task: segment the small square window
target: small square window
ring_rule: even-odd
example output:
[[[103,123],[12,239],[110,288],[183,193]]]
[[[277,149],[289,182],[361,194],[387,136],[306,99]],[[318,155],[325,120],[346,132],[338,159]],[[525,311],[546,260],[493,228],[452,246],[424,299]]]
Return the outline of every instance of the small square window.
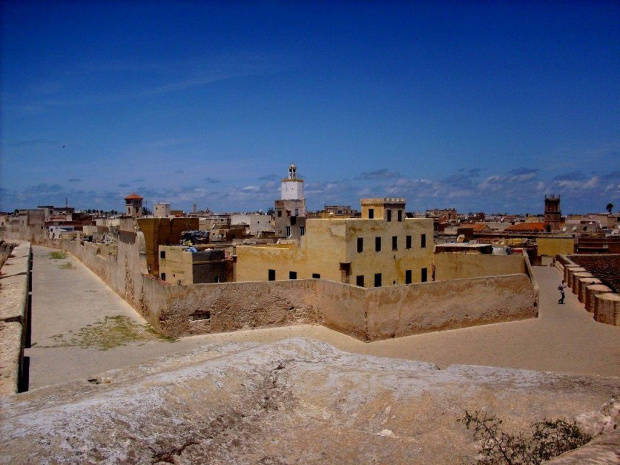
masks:
[[[382,283],[382,277],[381,273],[378,273],[374,275],[374,287],[381,287]]]
[[[275,281],[276,279],[276,271],[272,269],[269,269],[268,272],[268,280],[271,281]]]
[[[293,271],[290,271],[289,274],[289,279],[294,280],[298,279],[297,278],[297,272]]]
[[[320,279],[321,275],[317,273],[313,273],[312,276],[313,279]]]
[[[165,251],[160,251],[160,259],[164,259],[166,258]]]
[[[360,275],[356,276],[356,285],[360,287],[364,287],[364,275]]]

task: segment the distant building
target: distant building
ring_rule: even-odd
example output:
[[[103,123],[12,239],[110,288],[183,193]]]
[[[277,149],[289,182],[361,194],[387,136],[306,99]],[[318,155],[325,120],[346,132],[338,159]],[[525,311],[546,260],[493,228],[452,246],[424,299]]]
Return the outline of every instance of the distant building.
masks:
[[[284,238],[295,239],[299,239],[305,234],[306,220],[306,209],[303,180],[298,178],[296,171],[297,167],[291,163],[288,173],[288,177],[282,180],[281,191],[281,199],[275,201],[275,226],[276,236]]]
[[[197,249],[192,247],[170,246],[159,246],[159,276],[161,280],[173,284],[186,285],[202,283],[219,283],[233,281],[233,261],[226,256],[225,250]]]
[[[135,193],[133,193],[125,197],[125,201],[126,205],[125,214],[134,218],[140,218],[142,215],[142,205],[143,197],[142,197]]]
[[[544,220],[545,230],[550,231],[559,231],[562,227],[562,221],[560,203],[560,196],[555,197],[553,194],[549,197],[545,196],[545,203]]]
[[[171,207],[170,203],[166,203],[160,202],[161,203],[156,203],[154,206],[154,216],[157,217],[164,217],[162,218],[169,217],[171,214]]]

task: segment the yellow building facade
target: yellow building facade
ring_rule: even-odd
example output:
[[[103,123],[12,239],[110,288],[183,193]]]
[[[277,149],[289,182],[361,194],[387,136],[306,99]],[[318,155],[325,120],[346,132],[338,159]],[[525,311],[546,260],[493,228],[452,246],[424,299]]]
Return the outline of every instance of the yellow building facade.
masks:
[[[433,258],[433,220],[424,218],[405,218],[404,199],[394,204],[394,199],[372,199],[372,205],[365,203],[362,199],[363,218],[307,219],[306,233],[298,243],[263,246],[237,246],[236,281],[260,281],[317,278],[358,285],[364,287],[376,287],[430,281]],[[375,209],[374,219],[368,218],[368,209]],[[393,207],[393,213],[386,212]]]

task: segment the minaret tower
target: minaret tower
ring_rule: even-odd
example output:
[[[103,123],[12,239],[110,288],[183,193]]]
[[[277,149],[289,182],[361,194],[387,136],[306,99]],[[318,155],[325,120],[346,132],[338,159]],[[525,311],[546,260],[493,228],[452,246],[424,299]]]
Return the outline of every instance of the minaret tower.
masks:
[[[549,197],[545,196],[545,203],[544,220],[545,224],[550,230],[555,231],[559,230],[562,224],[560,204],[560,196],[555,197],[553,194]]]
[[[288,178],[282,179],[281,192],[281,200],[304,200],[304,187],[303,180],[297,177],[297,169],[296,165],[292,163],[289,167],[288,174]]]

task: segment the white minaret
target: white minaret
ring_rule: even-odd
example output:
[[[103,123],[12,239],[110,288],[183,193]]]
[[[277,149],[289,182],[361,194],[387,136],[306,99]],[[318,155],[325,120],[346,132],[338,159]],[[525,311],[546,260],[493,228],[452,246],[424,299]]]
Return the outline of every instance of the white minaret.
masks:
[[[297,178],[296,168],[295,164],[291,164],[288,171],[288,178],[282,180],[281,193],[281,200],[304,200],[303,180]]]

